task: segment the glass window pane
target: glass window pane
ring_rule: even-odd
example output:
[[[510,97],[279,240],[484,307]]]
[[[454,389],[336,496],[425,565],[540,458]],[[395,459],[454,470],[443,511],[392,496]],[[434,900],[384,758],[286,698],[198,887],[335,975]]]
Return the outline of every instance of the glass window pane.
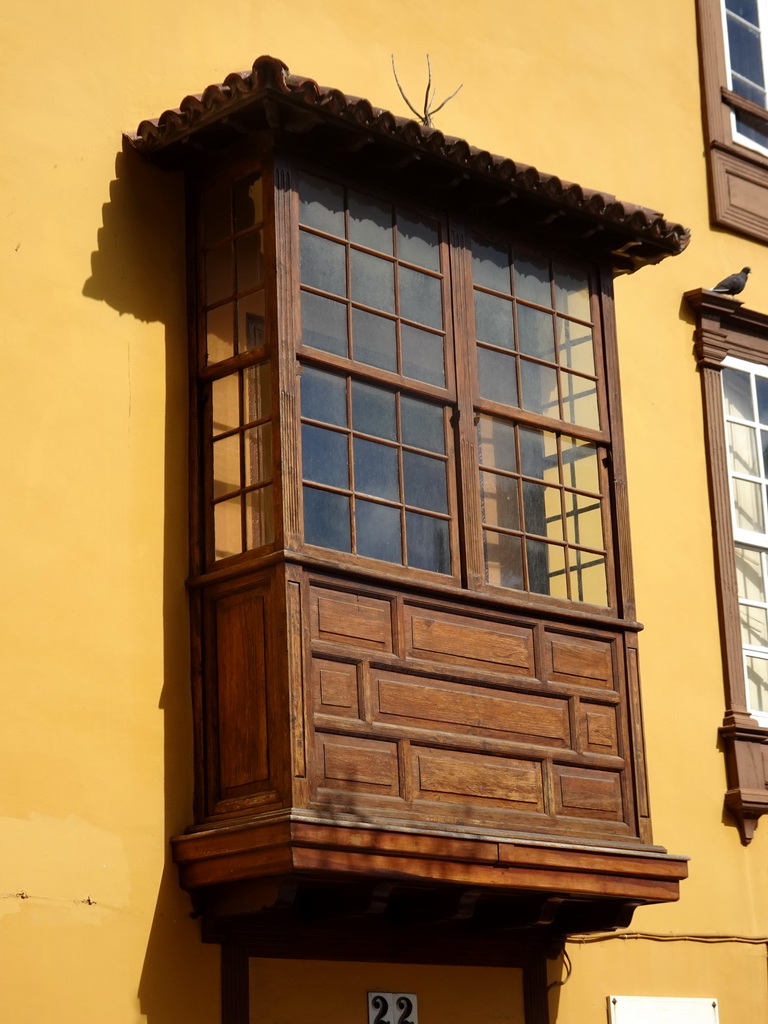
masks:
[[[342,426],[347,426],[346,383],[346,378],[309,367],[304,367],[301,376],[301,401],[302,415],[307,418]]]
[[[354,479],[355,491],[393,501],[400,501],[398,452],[396,448],[355,437],[354,442]]]
[[[563,411],[563,419],[568,422],[595,429],[599,429],[599,415],[596,386],[595,382],[574,375],[564,371],[561,376]]]
[[[273,489],[272,485],[245,493],[246,533],[246,543],[247,549],[253,549],[272,542],[274,538],[274,510]]]
[[[726,10],[734,13],[755,25],[759,25],[757,6],[757,0],[726,0]]]
[[[735,548],[735,557],[738,589],[739,597],[744,599],[761,602],[766,602],[766,597],[761,555],[759,551],[737,546]]]
[[[350,190],[348,198],[349,210],[349,237],[351,241],[371,249],[390,254],[393,252],[393,236],[392,229],[393,219],[391,206]]]
[[[564,548],[539,541],[527,539],[525,543],[529,588],[532,592],[557,596],[564,596],[567,592],[567,585],[565,579],[565,552]]]
[[[748,696],[748,705],[751,711],[768,711],[768,660],[754,657],[746,657],[746,669]]]
[[[398,236],[398,259],[437,271],[440,269],[439,256],[439,236],[436,223],[431,221],[413,218],[398,210],[397,218]]]
[[[301,223],[340,237],[344,238],[344,192],[342,187],[309,175],[302,175],[299,188],[300,210],[300,219]]]
[[[304,536],[306,543],[326,547],[345,552],[351,551],[351,540],[349,506],[349,497],[304,486],[303,491],[304,515]]]
[[[260,224],[263,220],[263,196],[261,174],[257,172],[235,181],[233,187],[235,232],[241,232]]]
[[[227,493],[238,490],[241,486],[240,463],[240,433],[223,438],[213,444],[213,497],[218,498]]]
[[[607,589],[604,557],[585,552],[569,549],[568,555],[569,559],[571,583],[571,599],[603,606],[607,605]]]
[[[567,436],[561,436],[561,448],[563,467],[563,483],[578,490],[599,493],[600,489],[598,459],[597,449],[593,444],[576,440]]]
[[[763,121],[749,114],[738,112],[735,117],[737,130],[744,137],[768,149],[768,128]],[[750,88],[745,88],[742,80],[734,78],[734,91],[746,96],[762,106],[766,106],[766,95],[764,91]]]
[[[526,533],[533,534],[558,540],[563,540],[564,536],[560,492],[558,488],[547,487],[530,481],[523,481],[524,528]]]
[[[604,547],[603,536],[601,506],[599,499],[582,495],[566,492],[565,496],[568,538],[570,542],[588,547],[600,549]]]
[[[212,388],[212,431],[214,436],[240,426],[240,409],[239,394],[240,376],[237,372],[213,381]]]
[[[594,351],[593,340],[591,328],[557,317],[557,324],[559,359],[560,365],[590,375],[595,375]]]
[[[522,548],[522,539],[518,537],[484,530],[484,551],[486,570],[486,581],[491,585],[515,589],[523,589]]]
[[[732,416],[751,421],[755,419],[752,401],[749,374],[726,368],[721,373],[724,391],[726,415]]]
[[[518,350],[524,353],[551,362],[555,362],[554,329],[554,319],[552,315],[518,303],[517,309],[518,321]]]
[[[554,433],[521,426],[519,430],[519,435],[521,459],[521,471],[524,475],[535,477],[550,483],[559,483],[559,478],[556,437]]]
[[[483,465],[513,472],[517,470],[517,463],[515,445],[514,426],[502,420],[480,415],[478,425],[479,460]]]
[[[352,423],[355,431],[372,435],[393,441],[397,439],[395,396],[393,392],[357,381],[352,382]]]
[[[759,31],[746,25],[734,18],[729,17],[727,21],[728,25],[728,35],[731,66],[733,71],[759,86],[765,85]]]
[[[441,279],[400,266],[399,272],[400,312],[401,317],[437,328],[442,328],[443,324]]]
[[[226,243],[206,253],[206,304],[211,305],[232,295],[234,290],[233,273],[232,248],[231,243]]]
[[[353,299],[362,304],[391,313],[395,312],[394,289],[394,264],[385,260],[353,249],[350,254],[351,264],[351,294]]]
[[[404,376],[441,387],[445,387],[444,343],[443,335],[435,335],[402,323],[401,328],[402,360],[402,372]]]
[[[399,509],[359,499],[355,500],[356,551],[359,555],[395,563],[402,564],[401,521]]]
[[[268,361],[246,368],[243,373],[244,383],[244,422],[247,423],[268,417],[271,413],[270,367]]]
[[[743,424],[727,422],[728,447],[732,471],[753,476],[760,476],[757,448],[756,430]]]
[[[302,231],[300,241],[301,283],[320,290],[343,296],[346,295],[345,249],[342,244]]]
[[[760,485],[739,479],[733,479],[733,488],[736,523],[737,528],[760,533],[764,532],[764,521]]]
[[[514,477],[506,477],[495,473],[481,472],[481,502],[482,520],[484,524],[512,530],[521,530],[518,491],[518,479]]]
[[[582,320],[591,320],[589,288],[589,282],[586,273],[568,265],[555,262],[553,266],[553,270],[555,285],[556,307],[559,311]]]
[[[433,511],[448,513],[446,476],[446,463],[441,460],[404,450],[403,457],[405,504]]]
[[[478,340],[501,348],[514,349],[514,339],[513,306],[511,301],[507,300],[481,292],[475,290],[475,318],[476,336]]]
[[[547,367],[521,360],[522,406],[529,411],[559,419],[559,408],[557,388],[557,373],[553,368]]]
[[[758,411],[758,416],[760,423],[768,425],[768,378],[759,376],[755,376]]]
[[[267,423],[245,431],[244,435],[245,443],[245,486],[249,486],[264,482],[271,479],[273,470],[272,461],[272,423]]]
[[[208,312],[206,320],[207,342],[207,362],[211,364],[228,358],[234,355],[234,304],[229,302]]]
[[[517,255],[514,260],[515,282],[515,293],[517,297],[550,308],[552,307],[549,262],[546,258],[526,255]]]
[[[240,353],[254,350],[264,344],[266,340],[265,331],[265,301],[263,289],[240,298],[237,303],[238,315],[238,349]]]
[[[302,344],[344,357],[348,356],[347,322],[346,305],[302,290],[301,296]]]
[[[518,406],[518,398],[515,361],[514,357],[490,349],[478,348],[477,352],[480,395],[484,398],[503,404],[514,406]]]
[[[242,552],[241,505],[241,497],[236,497],[214,505],[214,524],[215,558],[220,559]]]
[[[449,529],[447,521],[412,512],[406,512],[407,565],[414,567],[445,574],[451,573]]]
[[[236,270],[237,292],[249,291],[261,285],[264,281],[263,254],[263,239],[261,231],[256,231],[238,238],[235,244],[236,260]]]
[[[352,309],[353,350],[355,359],[366,364],[397,373],[397,350],[395,321],[358,309]]]
[[[232,230],[230,193],[227,185],[223,185],[208,192],[204,196],[202,202],[204,243],[209,246],[229,236]]]
[[[507,247],[493,244],[473,237],[472,242],[472,264],[473,280],[475,284],[509,294],[511,290],[510,261]]]
[[[765,609],[752,606],[740,605],[740,612],[742,643],[746,645],[768,647],[768,614]]]
[[[348,488],[349,484],[347,434],[328,430],[307,424],[302,424],[302,461],[304,478],[313,482],[341,488]]]
[[[400,401],[402,432],[402,440],[404,444],[440,453],[445,453],[445,435],[443,415],[443,407],[433,403],[403,395]]]

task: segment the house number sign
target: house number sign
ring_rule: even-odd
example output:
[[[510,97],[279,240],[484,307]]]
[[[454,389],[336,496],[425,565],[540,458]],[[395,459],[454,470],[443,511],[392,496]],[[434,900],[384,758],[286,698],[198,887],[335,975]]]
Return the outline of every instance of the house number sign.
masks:
[[[417,1003],[416,994],[410,993],[368,992],[368,1024],[418,1024]]]

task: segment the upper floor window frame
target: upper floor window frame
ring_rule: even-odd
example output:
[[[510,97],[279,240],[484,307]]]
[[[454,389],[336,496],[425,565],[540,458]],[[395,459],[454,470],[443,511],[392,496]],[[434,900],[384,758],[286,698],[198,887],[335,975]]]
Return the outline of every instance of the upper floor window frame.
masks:
[[[724,49],[728,76],[728,87],[732,95],[731,102],[735,104],[735,97],[739,97],[763,110],[765,117],[762,126],[756,125],[751,129],[761,136],[760,140],[749,134],[749,121],[756,118],[754,111],[746,106],[731,106],[731,123],[734,141],[763,155],[768,156],[768,0],[721,0],[724,38],[727,44]]]

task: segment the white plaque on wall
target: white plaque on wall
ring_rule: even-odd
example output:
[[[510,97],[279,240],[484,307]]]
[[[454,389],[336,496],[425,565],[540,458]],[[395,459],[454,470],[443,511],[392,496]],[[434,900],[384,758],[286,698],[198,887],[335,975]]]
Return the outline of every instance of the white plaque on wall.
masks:
[[[657,997],[635,996],[608,996],[609,1024],[718,1024],[718,1007],[716,998]]]

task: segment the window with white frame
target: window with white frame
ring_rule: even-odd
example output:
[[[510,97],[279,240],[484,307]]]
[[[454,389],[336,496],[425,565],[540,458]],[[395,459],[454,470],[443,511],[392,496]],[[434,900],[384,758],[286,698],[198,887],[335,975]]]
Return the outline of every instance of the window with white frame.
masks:
[[[747,700],[750,711],[764,724],[768,724],[768,367],[727,357],[722,373],[724,406],[737,581]]]
[[[722,0],[723,31],[726,44],[725,48],[729,86],[733,92],[764,109],[768,108],[766,85],[766,71],[768,67],[768,0]],[[768,123],[747,110],[733,109],[731,115],[734,141],[768,154]]]

